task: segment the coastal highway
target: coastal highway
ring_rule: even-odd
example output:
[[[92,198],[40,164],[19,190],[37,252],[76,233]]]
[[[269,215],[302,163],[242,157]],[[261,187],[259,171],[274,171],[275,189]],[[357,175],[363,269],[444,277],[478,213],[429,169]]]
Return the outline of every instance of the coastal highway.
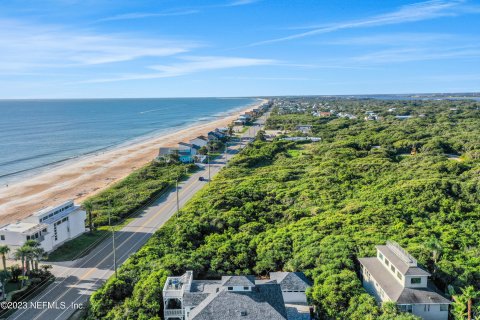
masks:
[[[112,237],[108,237],[83,258],[76,260],[69,266],[55,266],[53,272],[56,277],[56,281],[52,283],[28,302],[24,309],[18,309],[7,319],[18,320],[60,320],[67,319],[88,300],[90,295],[104,283],[114,272],[114,263],[112,245]],[[127,225],[115,233],[116,254],[117,266],[121,265],[128,257],[142,247],[152,234],[157,230],[176,213],[176,192],[170,192],[161,196],[147,207],[140,211],[136,217]],[[208,168],[205,164],[203,169],[193,174],[186,180],[179,184],[179,202],[181,208],[198,191],[209,181],[198,181],[201,176],[208,180]],[[226,163],[226,156],[230,157],[239,150],[240,144],[233,145],[229,144],[229,153],[213,161],[210,167],[210,174],[213,178]],[[243,137],[252,137],[264,123],[266,115],[259,119],[254,127],[242,134]]]

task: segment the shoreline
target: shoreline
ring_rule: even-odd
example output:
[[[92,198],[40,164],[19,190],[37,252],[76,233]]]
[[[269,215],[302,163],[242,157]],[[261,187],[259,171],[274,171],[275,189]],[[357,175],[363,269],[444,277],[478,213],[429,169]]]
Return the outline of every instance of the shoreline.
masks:
[[[152,133],[144,136],[130,139],[117,145],[72,159],[67,159],[60,164],[54,165],[38,173],[15,182],[7,187],[0,188],[0,216],[2,224],[11,223],[28,216],[40,209],[68,199],[73,199],[78,203],[90,196],[103,190],[112,184],[124,178],[137,169],[149,163],[158,153],[158,147],[174,146],[179,142],[188,140],[199,135],[203,135],[217,127],[224,127],[234,120],[238,115],[254,108],[268,100],[266,98],[260,100],[243,108],[230,111],[225,111],[226,115],[219,115],[217,119],[209,121],[197,121],[186,127],[168,129],[163,132]]]

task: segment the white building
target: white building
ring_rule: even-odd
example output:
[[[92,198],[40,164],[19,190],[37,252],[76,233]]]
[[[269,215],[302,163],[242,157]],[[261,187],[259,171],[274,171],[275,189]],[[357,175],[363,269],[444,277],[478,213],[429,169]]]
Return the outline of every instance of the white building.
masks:
[[[388,240],[386,245],[382,245],[376,246],[377,252],[377,257],[359,258],[364,287],[379,303],[392,301],[396,303],[401,311],[411,313],[426,320],[447,320],[450,301],[441,295],[435,287],[428,279],[430,274],[418,266],[417,261],[412,256],[396,243]]]
[[[28,240],[36,240],[46,252],[50,252],[65,242],[76,237],[85,232],[85,226],[86,212],[82,210],[79,206],[74,205],[73,201],[70,200],[57,206],[45,208],[26,218],[16,223],[0,226],[0,245],[8,245],[11,249],[11,255]]]
[[[164,319],[169,320],[257,320],[261,319],[276,320],[310,320],[310,311],[306,303],[305,291],[310,285],[310,281],[300,272],[291,273],[287,272],[270,273],[270,279],[258,280],[253,276],[223,276],[221,280],[193,280],[193,271],[187,271],[184,275],[176,277],[168,277],[163,289]]]

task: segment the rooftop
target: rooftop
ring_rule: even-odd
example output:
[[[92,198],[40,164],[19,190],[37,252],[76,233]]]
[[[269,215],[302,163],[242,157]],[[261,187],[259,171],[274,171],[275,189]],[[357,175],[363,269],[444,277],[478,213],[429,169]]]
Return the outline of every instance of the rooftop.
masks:
[[[195,320],[256,320],[260,319],[279,320],[287,320],[287,315],[281,291],[278,285],[274,284],[263,284],[258,286],[252,291],[239,292],[222,290],[215,294],[211,294],[196,307],[190,314],[190,319]]]
[[[398,270],[405,275],[419,275],[430,276],[430,274],[421,268],[417,266],[417,260],[410,255],[409,253],[396,243],[392,241],[387,241],[387,245],[382,245],[376,246],[377,250],[383,254],[396,268]]]
[[[309,281],[303,273],[299,272],[270,272],[270,279],[276,281],[281,287],[282,291],[304,291],[313,284]]]
[[[384,291],[387,296],[393,301],[400,304],[425,303],[435,303],[450,304],[450,301],[439,294],[433,284],[430,281],[427,288],[404,288],[387,269],[380,260],[375,257],[369,257],[367,258],[359,258],[359,262],[364,266]]]
[[[17,222],[17,223],[5,225],[4,226],[0,228],[0,231],[7,231],[12,232],[29,234],[34,233],[45,228],[47,228],[47,225],[43,224],[34,223],[26,222]]]

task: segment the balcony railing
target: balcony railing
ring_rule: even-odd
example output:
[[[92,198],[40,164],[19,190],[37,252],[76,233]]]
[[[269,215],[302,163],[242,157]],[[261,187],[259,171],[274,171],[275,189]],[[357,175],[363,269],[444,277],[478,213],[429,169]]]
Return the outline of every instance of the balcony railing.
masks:
[[[184,310],[182,309],[168,309],[164,310],[164,316],[167,317],[182,317],[184,314]]]

